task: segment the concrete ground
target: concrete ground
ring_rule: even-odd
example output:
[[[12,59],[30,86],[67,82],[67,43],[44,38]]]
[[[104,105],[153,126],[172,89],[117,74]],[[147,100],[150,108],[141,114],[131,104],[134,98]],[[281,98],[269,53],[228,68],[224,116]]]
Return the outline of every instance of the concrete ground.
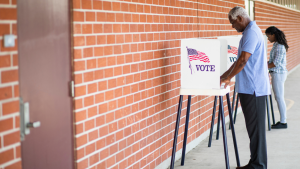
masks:
[[[273,129],[267,132],[268,164],[268,169],[300,169],[300,68],[298,68],[288,75],[285,85],[285,97],[287,109],[287,117],[288,129]],[[208,137],[204,140],[195,148],[186,155],[184,167],[180,165],[180,160],[176,161],[175,166],[176,169],[219,169],[226,168],[225,165],[224,150],[223,148],[222,133],[220,129],[220,135],[219,140],[216,140],[216,132],[213,136],[212,146],[208,148]],[[238,114],[235,126],[238,148],[241,166],[243,166],[247,164],[250,158],[249,140],[245,126],[244,115],[242,113]],[[230,168],[233,169],[237,167],[235,156],[231,131],[228,128],[229,122],[226,125],[227,140],[229,153],[229,160]],[[279,121],[280,117],[276,102],[273,96],[273,104],[275,116],[275,122]],[[266,130],[268,129],[266,125]]]

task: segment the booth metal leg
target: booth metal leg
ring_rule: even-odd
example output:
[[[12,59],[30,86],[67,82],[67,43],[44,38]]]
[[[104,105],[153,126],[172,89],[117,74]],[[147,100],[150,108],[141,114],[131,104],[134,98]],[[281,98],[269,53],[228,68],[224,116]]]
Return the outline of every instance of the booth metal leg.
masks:
[[[217,127],[216,140],[220,139],[219,138],[219,132],[220,126],[220,122],[221,118],[220,120],[221,113],[220,115],[221,107],[221,102],[219,99],[219,107],[218,120]]]
[[[233,96],[232,107],[231,105],[232,109],[232,112],[231,112],[233,115],[234,106],[236,93],[235,92],[235,86],[234,88]],[[229,124],[229,129],[230,131],[231,127]]]
[[[225,121],[223,105],[223,97],[221,96],[219,96],[220,106],[221,104],[220,108],[221,108],[220,114],[222,122],[222,127],[223,139],[224,153],[225,157],[226,169],[230,169],[229,163],[228,150],[227,143],[226,128]]]
[[[171,160],[170,169],[174,169],[175,157],[176,151],[177,139],[179,127],[180,121],[181,109],[182,105],[183,95],[180,95],[178,107],[177,119],[176,120],[175,131],[173,143],[172,153]]]
[[[268,129],[270,132],[271,128],[270,120],[269,107],[269,100],[268,102],[269,99],[270,98],[266,97],[266,101],[267,111],[268,125]]]
[[[186,147],[187,139],[188,131],[189,117],[190,113],[191,99],[191,95],[189,95],[188,98],[187,108],[186,117],[185,128],[184,135],[183,146],[182,151],[181,166],[185,165],[184,164],[185,158]]]
[[[270,103],[271,111],[272,115],[273,125],[275,125],[275,120],[273,107],[272,98],[272,94],[270,94],[269,98],[270,96]]]
[[[235,108],[234,121],[234,125],[236,121],[237,112],[239,99],[239,94],[237,94],[236,106]]]
[[[236,138],[234,125],[232,116],[233,116],[231,107],[230,106],[230,100],[229,93],[226,94],[228,107],[230,121],[230,125],[232,129],[231,128],[232,134],[234,147],[235,151],[237,166],[240,167],[240,163],[238,150]]]
[[[214,122],[216,110],[217,100],[217,96],[215,96],[214,103],[213,111],[211,124],[210,133],[208,145],[208,147],[211,147],[212,138],[214,125]]]

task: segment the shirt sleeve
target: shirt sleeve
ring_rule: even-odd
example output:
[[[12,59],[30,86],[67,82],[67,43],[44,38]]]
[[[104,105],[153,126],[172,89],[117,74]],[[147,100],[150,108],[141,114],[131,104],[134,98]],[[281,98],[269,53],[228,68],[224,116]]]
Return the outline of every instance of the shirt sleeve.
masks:
[[[247,31],[244,36],[245,36],[243,41],[244,41],[242,45],[242,51],[249,52],[247,53],[253,54],[256,48],[258,42],[258,38],[255,32],[256,31],[254,31],[250,29],[250,30]]]
[[[276,67],[280,65],[282,61],[285,56],[285,47],[282,45],[277,45],[277,47],[274,54],[274,58],[273,62]]]

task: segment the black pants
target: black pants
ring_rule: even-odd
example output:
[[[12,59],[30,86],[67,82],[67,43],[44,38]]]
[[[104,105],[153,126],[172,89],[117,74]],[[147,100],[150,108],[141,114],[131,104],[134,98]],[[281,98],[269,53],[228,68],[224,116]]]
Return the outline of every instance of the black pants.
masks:
[[[255,92],[253,95],[249,94],[245,94],[239,93],[239,96],[241,105],[245,119],[246,125],[247,130],[250,141],[250,148],[251,158],[249,162],[249,167],[253,168],[254,169],[267,169],[267,156],[266,133],[265,121],[266,115],[266,97],[268,96],[262,96],[256,97]]]

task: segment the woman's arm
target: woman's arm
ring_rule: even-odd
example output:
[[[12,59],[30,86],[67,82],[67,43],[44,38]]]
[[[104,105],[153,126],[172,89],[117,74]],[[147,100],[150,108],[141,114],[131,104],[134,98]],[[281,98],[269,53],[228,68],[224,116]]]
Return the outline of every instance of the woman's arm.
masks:
[[[272,68],[277,66],[272,62],[270,63],[268,63],[268,68]]]

